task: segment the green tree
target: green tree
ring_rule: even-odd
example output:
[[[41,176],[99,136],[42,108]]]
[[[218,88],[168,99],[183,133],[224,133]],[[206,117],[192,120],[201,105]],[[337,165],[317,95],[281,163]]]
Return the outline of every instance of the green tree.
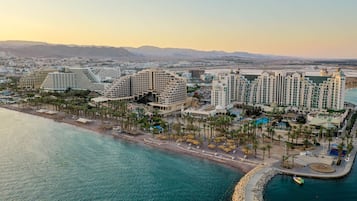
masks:
[[[261,149],[263,153],[263,157],[262,159],[264,162],[265,157],[265,153],[267,149],[267,147],[265,146],[263,146],[259,149]]]
[[[256,139],[253,143],[253,147],[255,156],[256,159],[258,145],[258,141]]]
[[[337,149],[338,147],[338,161],[337,159],[338,163],[337,162],[338,166],[340,164],[343,151],[345,145],[343,141],[338,145]]]
[[[350,141],[347,146],[347,151],[349,155],[353,149],[353,146],[351,141]]]
[[[268,144],[267,143],[266,148],[268,151],[268,156],[270,159],[270,156],[271,158],[270,151],[272,147],[272,145],[270,144]]]

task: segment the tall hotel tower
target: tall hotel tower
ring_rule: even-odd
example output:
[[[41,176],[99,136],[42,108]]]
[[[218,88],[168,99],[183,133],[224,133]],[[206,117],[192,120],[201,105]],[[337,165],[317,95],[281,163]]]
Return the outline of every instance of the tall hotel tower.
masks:
[[[325,74],[322,76],[305,76],[304,73],[298,72],[264,72],[259,75],[241,75],[238,70],[237,72],[224,75],[219,75],[217,79],[213,81],[212,85],[211,100],[211,104],[216,106],[219,105],[225,107],[233,102],[243,103],[253,105],[266,105],[275,104],[281,106],[286,106],[302,110],[318,110],[327,109],[340,110],[344,108],[345,76],[341,69],[338,69],[330,75]]]

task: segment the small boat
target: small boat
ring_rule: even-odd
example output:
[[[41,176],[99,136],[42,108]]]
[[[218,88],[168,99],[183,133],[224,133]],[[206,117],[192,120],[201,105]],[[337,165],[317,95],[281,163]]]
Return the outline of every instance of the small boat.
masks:
[[[303,179],[300,177],[294,176],[293,179],[296,183],[300,185],[304,184],[304,179]]]

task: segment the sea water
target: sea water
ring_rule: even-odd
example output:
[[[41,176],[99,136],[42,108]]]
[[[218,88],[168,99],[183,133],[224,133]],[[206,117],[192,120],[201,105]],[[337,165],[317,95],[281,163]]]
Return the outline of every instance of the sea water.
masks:
[[[170,153],[152,148],[116,140],[109,136],[105,136],[79,128],[39,117],[8,110],[0,109],[0,200],[100,200],[147,201],[151,200],[160,201],[200,201],[207,201],[230,200],[234,186],[243,174],[230,168],[201,159]]]
[[[298,201],[303,200],[308,201],[312,200],[331,201],[357,201],[357,173],[356,166],[357,161],[355,159],[353,167],[350,174],[343,178],[339,179],[325,180],[304,178],[305,182],[304,185],[298,185],[293,181],[291,176],[278,175],[271,180],[267,185],[264,196],[265,201]],[[357,105],[357,89],[350,89],[346,91],[345,101],[353,103]]]

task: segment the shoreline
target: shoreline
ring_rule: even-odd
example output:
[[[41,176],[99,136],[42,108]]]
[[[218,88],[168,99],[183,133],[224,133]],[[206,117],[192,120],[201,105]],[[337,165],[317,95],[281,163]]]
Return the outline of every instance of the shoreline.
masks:
[[[108,136],[112,136],[116,140],[122,140],[128,142],[135,143],[142,146],[147,146],[151,147],[156,148],[163,151],[168,151],[172,153],[186,155],[197,158],[210,161],[218,164],[226,166],[244,174],[245,174],[255,167],[257,164],[253,163],[253,162],[229,159],[220,155],[214,155],[208,151],[200,149],[196,150],[177,144],[173,142],[161,141],[152,137],[152,135],[147,133],[135,136],[129,135],[122,132],[114,135],[112,130],[102,129],[103,123],[97,120],[93,120],[93,123],[87,124],[77,122],[76,119],[70,118],[71,115],[66,114],[62,112],[58,112],[57,114],[49,114],[39,113],[33,108],[22,108],[16,107],[9,105],[0,105],[0,108],[15,111],[22,113],[36,116],[52,120],[59,123],[63,123],[77,127],[87,130],[92,131],[98,134]]]
[[[253,161],[238,159],[233,159],[220,153],[218,154],[205,149],[197,149],[193,147],[171,141],[163,141],[152,137],[152,134],[144,133],[140,135],[135,135],[126,134],[122,132],[116,134],[111,130],[105,129],[105,123],[100,120],[96,119],[91,123],[87,124],[75,121],[80,117],[73,118],[71,115],[60,112],[56,114],[49,114],[37,112],[36,108],[22,108],[9,105],[0,105],[1,108],[53,120],[54,122],[62,123],[95,132],[94,133],[106,136],[110,136],[115,140],[121,140],[124,142],[135,143],[141,146],[146,146],[169,152],[175,154],[179,154],[206,160],[225,166],[243,174],[242,178],[237,182],[233,189],[232,200],[256,200],[263,201],[264,197],[265,187],[273,177],[279,174],[296,175],[310,178],[323,179],[337,179],[347,176],[351,170],[356,157],[357,147],[355,147],[350,155],[354,158],[346,164],[344,168],[331,174],[313,173],[302,172],[297,170],[287,170],[279,168],[273,163],[266,165]],[[357,121],[354,126],[357,130]]]
[[[326,180],[337,179],[341,179],[348,176],[350,173],[354,164],[357,150],[355,148],[352,154],[354,159],[348,163],[343,170],[339,172],[330,174],[314,173],[310,173],[310,174],[293,171],[284,170],[280,168],[273,167],[272,165],[264,166],[259,165],[243,176],[234,188],[234,192],[232,196],[232,201],[264,201],[264,195],[265,189],[268,184],[275,176],[279,175],[298,176],[315,179]]]
[[[331,173],[308,172],[304,172],[304,170],[293,170],[283,169],[279,167],[279,162],[267,165],[268,166],[258,166],[243,176],[236,186],[234,193],[232,197],[232,201],[252,201],[250,200],[259,201],[264,201],[264,196],[265,188],[268,184],[270,180],[274,178],[277,175],[287,175],[291,176],[295,175],[310,178],[323,180],[334,179],[341,179],[349,175],[352,169],[356,159],[357,151],[357,143],[355,140],[354,145],[354,149],[352,150],[350,158],[353,158],[342,167],[338,168],[335,172]],[[355,132],[357,129],[357,120],[353,127],[352,132]],[[354,139],[356,140],[356,136]]]

